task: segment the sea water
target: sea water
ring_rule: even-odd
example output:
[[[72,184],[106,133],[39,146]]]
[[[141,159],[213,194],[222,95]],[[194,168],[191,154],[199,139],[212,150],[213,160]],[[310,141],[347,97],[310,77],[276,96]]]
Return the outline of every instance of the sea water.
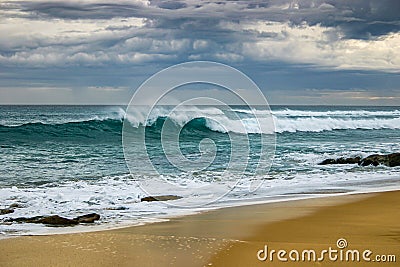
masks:
[[[356,164],[342,165],[318,165],[322,160],[329,158],[364,156],[377,153],[400,152],[400,107],[292,106],[271,106],[276,142],[272,166],[255,172],[259,148],[257,141],[261,133],[253,115],[254,111],[262,114],[266,110],[253,110],[239,106],[231,107],[240,120],[222,116],[218,107],[197,107],[170,119],[181,128],[179,139],[181,152],[185,157],[194,158],[201,154],[199,143],[205,138],[213,140],[217,147],[215,158],[210,166],[200,171],[187,173],[174,170],[162,154],[160,134],[166,114],[164,109],[156,110],[144,122],[142,117],[125,117],[125,106],[0,106],[0,209],[16,202],[23,207],[0,217],[0,233],[4,236],[47,232],[56,232],[61,230],[40,225],[9,223],[5,222],[7,218],[26,217],[55,214],[66,217],[95,212],[101,214],[101,219],[95,226],[113,226],[141,223],[206,209],[247,204],[257,202],[280,201],[288,199],[320,196],[330,194],[375,191],[397,188],[400,184],[400,167],[373,166],[361,167]],[[122,132],[124,119],[129,121],[133,128],[146,130],[146,144],[149,156],[165,178],[182,185],[182,190],[173,193],[156,183],[154,191],[160,194],[177,194],[183,197],[175,206],[169,206],[164,203],[140,202],[140,198],[147,194],[137,184],[138,178],[151,181],[153,177],[139,168],[131,173],[126,164],[122,143]],[[249,165],[241,182],[234,187],[220,174],[229,164],[232,146],[229,141],[232,134],[245,137],[251,142],[248,161]],[[191,209],[184,208],[179,205],[202,203],[206,199],[230,191],[217,201]],[[263,183],[255,192],[249,192],[245,178],[255,176]],[[212,191],[205,194],[195,188],[204,184],[212,184]],[[219,117],[217,121],[225,120],[222,127],[212,119]],[[137,166],[143,165],[138,158]],[[230,179],[237,179],[233,173]]]

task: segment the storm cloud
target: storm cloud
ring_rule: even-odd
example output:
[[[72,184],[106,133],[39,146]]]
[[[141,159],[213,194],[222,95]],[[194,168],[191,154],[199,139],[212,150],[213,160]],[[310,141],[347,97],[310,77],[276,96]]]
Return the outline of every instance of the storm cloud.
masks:
[[[296,72],[307,73],[299,80],[293,80],[293,85],[300,86],[296,90],[313,90],[318,88],[334,88],[334,80],[329,80],[336,75],[345,76],[348,83],[337,89],[363,88],[373,95],[374,90],[386,90],[396,93],[396,85],[399,80],[400,53],[400,0],[296,0],[242,1],[115,1],[111,2],[99,0],[72,1],[4,1],[0,3],[0,95],[12,102],[12,88],[18,91],[33,85],[49,88],[71,88],[78,94],[88,88],[133,88],[150,75],[164,67],[189,60],[213,60],[238,67],[260,82],[262,86],[284,94],[284,89],[294,87],[285,80],[288,74],[297,77]],[[316,77],[320,75],[329,77],[319,85],[310,86],[307,77]],[[376,81],[386,81],[378,86]],[[130,94],[128,89],[124,97]]]

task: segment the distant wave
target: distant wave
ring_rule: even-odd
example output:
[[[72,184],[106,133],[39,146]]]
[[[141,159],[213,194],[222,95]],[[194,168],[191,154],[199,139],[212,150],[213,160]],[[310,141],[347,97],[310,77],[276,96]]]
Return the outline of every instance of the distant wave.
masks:
[[[360,129],[364,130],[385,129],[400,129],[400,110],[338,110],[316,111],[284,109],[273,111],[275,125],[277,133],[290,132],[315,132],[339,130],[353,130]]]
[[[400,129],[400,111],[396,110],[392,111],[341,110],[325,111],[307,111],[286,109],[272,111],[272,117],[274,124],[276,133],[293,132],[319,132],[324,131],[362,129],[366,130],[379,129]],[[264,126],[270,122],[268,119],[271,115],[270,111],[262,110],[234,109],[235,112],[241,114],[240,120],[229,118],[220,110],[216,108],[206,108],[201,109],[193,107],[184,112],[168,114],[168,110],[160,109],[155,112],[145,121],[143,116],[128,116],[129,121],[136,127],[140,125],[152,126],[158,119],[168,117],[178,125],[182,126],[192,120],[202,118],[204,122],[204,126],[213,131],[225,133],[229,132],[240,133],[271,133],[271,129]]]
[[[366,130],[381,129],[400,129],[400,118],[384,119],[375,119],[377,118],[369,119],[341,119],[328,117],[324,118],[308,117],[310,118],[297,118],[293,119],[285,118],[281,118],[275,117],[274,120],[275,122],[276,132],[280,133],[287,132],[319,132],[323,131],[344,130],[349,130],[362,129]]]
[[[81,123],[98,121],[102,121],[117,120],[122,121],[125,115],[125,111],[121,108],[111,110],[105,114],[100,115],[84,116],[75,118],[67,117],[63,117],[62,115],[56,116],[52,118],[48,118],[47,120],[36,120],[16,122],[17,121],[0,121],[0,126],[9,127],[20,127],[26,125],[59,125],[73,123]]]
[[[234,111],[241,115],[231,118],[219,109],[210,107],[205,108],[189,107],[183,112],[170,113],[168,109],[160,108],[156,109],[147,117],[138,109],[128,115],[121,109],[112,111],[108,114],[82,118],[65,119],[61,118],[45,121],[38,121],[26,122],[15,125],[0,125],[0,134],[7,139],[11,140],[26,139],[36,139],[41,140],[55,138],[64,138],[103,139],[108,138],[112,135],[120,136],[124,119],[128,120],[133,127],[149,127],[155,129],[162,126],[163,121],[168,117],[178,127],[185,126],[187,130],[200,131],[211,131],[223,133],[238,133],[242,134],[299,132],[313,132],[362,129],[366,130],[381,129],[400,129],[400,111],[356,111],[352,110],[348,111],[341,110],[324,112],[320,111],[306,111],[285,109],[273,111],[272,119],[275,127],[271,129],[267,127],[271,119],[269,111],[238,109]],[[259,120],[254,117],[256,113]]]
[[[294,132],[317,132],[339,130],[351,130],[362,129],[366,130],[381,129],[400,129],[400,118],[386,119],[340,119],[328,117],[324,118],[308,117],[310,118],[284,118],[273,116],[275,127],[275,133]],[[260,133],[260,128],[255,118],[247,118],[240,121],[227,120],[224,127],[211,121],[206,121],[206,126],[213,131],[225,132],[248,133]],[[269,132],[261,131],[264,133],[271,133]],[[241,130],[245,128],[245,132]]]
[[[364,110],[339,110],[319,111],[299,110],[289,109],[287,108],[282,110],[272,110],[271,113],[276,116],[283,117],[370,117],[393,116],[400,116],[400,110],[387,111],[383,110],[370,111]],[[236,112],[247,114],[263,114],[267,111],[252,109],[254,110],[244,109],[235,109]]]
[[[19,142],[33,142],[37,141],[41,142],[50,141],[56,139],[61,139],[66,141],[79,142],[77,143],[92,141],[98,142],[99,141],[113,142],[118,141],[121,135],[122,125],[122,120],[105,119],[103,120],[93,120],[77,122],[69,122],[61,124],[45,124],[40,122],[28,123],[17,126],[0,126],[0,139],[6,142],[12,143]]]
[[[257,114],[257,120],[253,114],[246,114],[246,116],[238,116],[237,112],[226,112],[214,107],[206,107],[186,106],[183,110],[170,112],[172,110],[162,107],[158,107],[151,112],[149,116],[145,117],[140,109],[130,110],[126,117],[132,126],[136,127],[143,126],[149,126],[158,125],[157,122],[161,119],[167,118],[174,122],[178,127],[182,127],[191,121],[201,119],[203,125],[210,130],[223,133],[231,132],[244,134],[249,133],[273,133],[274,130],[271,125],[272,119],[269,113],[263,113]]]

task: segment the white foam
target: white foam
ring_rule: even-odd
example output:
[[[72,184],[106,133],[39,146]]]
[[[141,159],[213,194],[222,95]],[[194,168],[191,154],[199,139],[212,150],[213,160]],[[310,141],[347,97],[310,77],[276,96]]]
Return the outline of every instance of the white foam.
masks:
[[[129,109],[129,111],[126,116],[131,125],[135,127],[142,126],[150,126],[154,124],[158,118],[165,118],[167,117],[177,125],[182,127],[193,119],[197,119],[204,118],[206,122],[205,126],[211,130],[226,133],[226,132],[243,133],[272,133],[273,129],[272,120],[269,113],[259,112],[261,113],[253,113],[249,111],[249,115],[257,115],[257,117],[239,118],[238,116],[234,116],[234,118],[229,118],[228,115],[221,110],[213,107],[201,108],[193,106],[184,106],[186,107],[171,112],[170,109],[159,107],[154,108],[149,115],[144,114],[144,110],[139,107]]]
[[[324,112],[292,110],[287,109],[272,112],[272,118],[276,133],[291,132],[316,132],[337,130],[360,129],[400,129],[400,118],[394,116],[400,116],[400,111],[366,111],[362,110],[358,111],[330,111]],[[241,119],[228,117],[225,113],[216,108],[205,108],[189,107],[184,111],[170,113],[169,109],[161,108],[154,109],[147,119],[140,109],[133,109],[127,116],[132,125],[136,127],[140,125],[152,125],[159,117],[167,117],[181,127],[190,121],[197,118],[206,118],[206,127],[212,130],[225,133],[230,132],[246,134],[247,133],[264,133],[269,134],[273,132],[270,112],[267,110],[256,110],[234,109],[234,111],[245,114],[247,117],[241,117]],[[380,117],[378,116],[392,116],[392,118]]]
[[[223,112],[220,109],[211,107],[207,108],[199,108],[195,106],[186,106],[178,110],[174,111],[170,108],[168,108],[161,106],[154,107],[149,114],[146,113],[148,109],[139,107],[130,108],[126,116],[131,125],[135,127],[142,126],[150,126],[154,124],[158,118],[165,118],[167,117],[179,126],[183,126],[190,121],[197,118],[213,118],[217,119],[218,117],[225,116]]]
[[[337,110],[319,111],[299,110],[286,109],[282,110],[275,110],[271,113],[276,116],[287,117],[359,117],[357,118],[364,117],[369,117],[390,116],[400,116],[400,111],[398,110],[389,111],[379,110],[374,111],[360,110]]]
[[[140,198],[145,194],[132,179],[130,175],[113,177],[106,177],[97,181],[71,181],[53,186],[49,185],[35,188],[21,188],[13,187],[0,189],[0,203],[5,206],[15,203],[19,203],[25,207],[16,209],[14,213],[3,216],[3,218],[29,217],[55,214],[71,218],[78,215],[95,212],[100,214],[102,218],[100,222],[93,227],[81,227],[76,229],[80,231],[87,229],[94,230],[96,225],[102,228],[129,224],[133,225],[173,216],[189,214],[198,211],[228,206],[243,205],[256,201],[267,202],[271,200],[278,201],[291,197],[313,194],[319,192],[343,192],[378,189],[398,185],[400,168],[367,168],[362,172],[353,171],[350,165],[345,168],[333,166],[321,166],[318,171],[310,172],[286,172],[262,175],[257,178],[265,180],[263,184],[255,193],[248,192],[250,180],[243,180],[234,188],[223,181],[213,182],[212,192],[203,192],[192,186],[184,186],[177,192],[172,192],[185,197],[180,200],[174,201],[175,206],[168,206],[161,202],[140,202]],[[7,234],[13,233],[20,234],[44,233],[50,231],[46,226],[29,224],[4,224],[0,223],[0,233]],[[215,195],[218,195],[233,190],[221,200],[208,205],[189,209],[178,206],[196,205],[196,203],[205,203],[207,199],[214,199]],[[181,177],[182,184],[195,183],[198,182],[191,177]],[[158,187],[158,194],[172,194],[166,187]],[[315,156],[308,155],[306,164],[314,165]],[[210,177],[216,177],[216,173],[209,173]],[[242,176],[230,178],[238,180]],[[291,157],[297,157],[294,153]],[[187,183],[183,181],[187,178]]]
[[[354,129],[400,129],[400,118],[384,119],[340,119],[328,117],[324,118],[318,118],[314,117],[306,118],[294,118],[294,119],[274,117],[275,126],[278,133],[287,132],[296,132],[300,131],[305,132],[316,132],[337,130]]]

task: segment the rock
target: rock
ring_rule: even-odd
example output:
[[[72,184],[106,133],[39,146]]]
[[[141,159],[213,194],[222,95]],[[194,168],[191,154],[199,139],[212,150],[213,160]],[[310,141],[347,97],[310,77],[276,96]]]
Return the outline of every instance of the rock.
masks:
[[[400,153],[391,153],[393,154],[383,155],[377,154],[371,155],[361,160],[360,164],[361,166],[365,166],[374,165],[372,166],[384,165],[389,167],[393,167],[400,166]]]
[[[67,218],[61,217],[57,215],[52,215],[54,216],[49,216],[39,219],[35,222],[33,223],[39,223],[51,225],[74,225],[79,223],[79,222],[73,219],[72,220]]]
[[[95,213],[90,213],[92,214],[88,214],[80,216],[79,216],[73,219],[79,223],[93,223],[95,221],[100,219],[100,215]]]
[[[361,157],[355,157],[351,158],[340,158],[337,160],[338,164],[359,164],[360,160],[361,162]]]
[[[318,165],[324,165],[337,164],[337,160],[335,159],[325,159],[325,160],[319,163]]]
[[[400,166],[400,153],[393,153],[388,155],[389,167],[393,167]]]
[[[76,217],[77,218],[71,219],[65,218],[57,215],[47,216],[26,217],[11,218],[7,220],[5,221],[7,222],[35,223],[38,224],[45,224],[53,226],[68,226],[75,225],[81,223],[92,223],[95,221],[100,219],[100,215],[99,215],[95,213],[90,213],[92,214],[88,214]]]
[[[12,218],[7,221],[15,222],[34,223],[38,223],[52,225],[61,226],[78,224],[78,222],[77,221],[55,215],[51,215],[53,216],[40,216],[25,218],[27,217]]]
[[[354,157],[352,158],[345,158],[331,159],[327,159],[318,164],[320,165],[324,165],[337,164],[359,164],[361,160],[361,157]]]
[[[9,208],[23,208],[23,206],[17,203],[14,203],[10,205]]]
[[[366,166],[373,165],[373,166],[384,165],[389,167],[393,167],[400,166],[400,153],[391,153],[393,154],[384,155],[378,154],[374,154],[362,159],[360,157],[348,158],[327,159],[318,164],[320,165],[339,164],[358,164],[362,166]]]
[[[34,217],[30,217],[30,218],[25,217],[11,218],[5,221],[8,222],[21,222],[30,223],[34,223],[40,219],[44,218],[42,217],[44,216],[38,216]]]
[[[0,209],[0,215],[4,215],[7,214],[15,212],[14,211],[14,210],[10,208],[5,208],[7,209]]]
[[[141,201],[144,202],[161,201],[165,201],[181,199],[182,197],[174,195],[162,195],[158,196],[149,196],[141,198]]]
[[[126,207],[120,206],[122,207],[113,207],[105,208],[105,210],[128,210],[128,208]]]
[[[13,213],[15,208],[19,208],[23,207],[19,205],[20,204],[15,203],[11,204],[8,208],[2,209],[0,209],[0,215],[3,215]]]
[[[376,166],[380,165],[380,164],[388,166],[388,159],[387,155],[383,155],[376,154],[372,155],[371,155],[361,160],[360,165],[363,166],[367,166],[371,165]]]

